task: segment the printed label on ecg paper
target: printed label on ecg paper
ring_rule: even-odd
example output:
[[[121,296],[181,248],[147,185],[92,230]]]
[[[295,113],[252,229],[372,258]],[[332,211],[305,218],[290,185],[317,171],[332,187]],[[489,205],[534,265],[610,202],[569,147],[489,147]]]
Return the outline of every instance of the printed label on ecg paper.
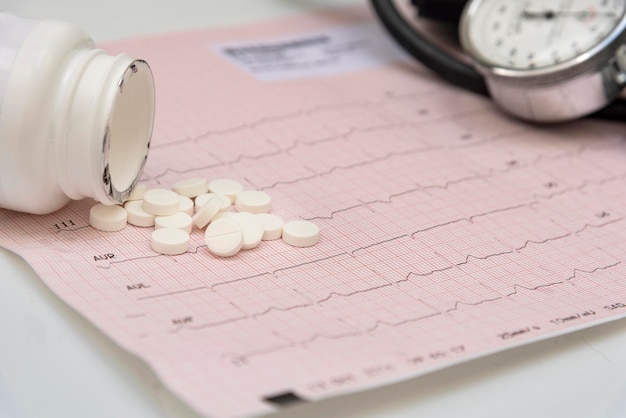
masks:
[[[366,24],[345,28],[313,32],[287,37],[222,44],[212,44],[211,48],[262,81],[266,81],[323,76],[366,69],[386,64],[393,61],[402,60],[406,57],[381,29],[376,24]]]

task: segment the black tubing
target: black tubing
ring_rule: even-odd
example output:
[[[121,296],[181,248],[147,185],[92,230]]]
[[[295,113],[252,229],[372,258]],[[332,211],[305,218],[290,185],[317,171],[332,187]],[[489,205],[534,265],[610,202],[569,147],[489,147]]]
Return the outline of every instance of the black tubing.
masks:
[[[392,0],[371,0],[371,4],[383,25],[396,41],[411,55],[427,67],[451,83],[460,87],[482,95],[488,96],[488,91],[483,78],[474,68],[462,62],[435,45],[412,27],[402,16],[396,8]]]
[[[414,7],[416,7],[419,12],[419,17],[452,23],[458,23],[459,21],[465,6],[468,0],[410,0]]]

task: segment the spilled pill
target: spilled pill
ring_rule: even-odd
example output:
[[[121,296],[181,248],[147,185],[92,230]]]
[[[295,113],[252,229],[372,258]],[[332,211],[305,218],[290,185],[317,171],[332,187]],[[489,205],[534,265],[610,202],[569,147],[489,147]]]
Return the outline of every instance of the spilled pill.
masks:
[[[283,226],[282,239],[288,244],[297,247],[308,247],[316,244],[319,240],[319,227],[312,222],[304,220],[296,220],[287,222]]]
[[[192,222],[197,228],[201,229],[208,225],[212,218],[221,210],[223,203],[222,198],[217,195],[212,195],[196,213],[193,217]]]
[[[89,217],[89,224],[96,229],[107,232],[113,232],[121,230],[127,225],[127,212],[121,206],[115,205],[96,204],[90,208]]]
[[[135,226],[144,227],[150,227],[154,226],[155,222],[155,216],[143,210],[143,200],[136,200],[134,201],[129,201],[125,203],[124,208],[127,213],[127,219],[128,223]]]
[[[267,213],[260,213],[255,216],[260,220],[264,230],[262,240],[273,240],[281,238],[284,223],[282,219],[276,215]]]
[[[205,232],[205,242],[209,251],[213,254],[222,257],[229,257],[235,255],[242,248],[243,242],[243,232],[238,223],[232,219],[226,218],[221,218],[215,220],[209,224]]]
[[[207,193],[208,189],[208,181],[203,178],[191,178],[176,182],[172,187],[173,191],[174,191],[180,195],[192,198],[198,196],[202,194]]]
[[[209,182],[201,178],[194,178],[175,182],[173,190],[162,188],[147,189],[143,184],[138,184],[124,206],[96,204],[89,211],[89,223],[93,228],[105,231],[118,231],[124,228],[127,223],[139,227],[155,227],[150,236],[150,245],[153,251],[167,255],[178,255],[188,251],[190,244],[190,235],[195,233],[192,228],[205,229],[204,238],[209,252],[220,257],[230,257],[242,250],[249,250],[258,246],[263,241],[276,240],[282,237],[284,242],[294,247],[309,247],[319,242],[319,227],[310,221],[297,220],[285,223],[279,216],[269,213],[271,206],[271,197],[266,192],[255,190],[244,190],[242,184],[234,180],[226,179],[217,179]],[[230,209],[234,206],[235,212]]]
[[[181,229],[171,228],[161,228],[152,232],[151,237],[151,248],[158,253],[168,255],[178,255],[187,251],[189,247],[189,234]]]
[[[254,214],[247,212],[238,212],[231,219],[237,223],[241,229],[243,234],[243,240],[242,249],[246,250],[254,248],[260,244],[262,240],[264,230],[260,221]]]
[[[174,191],[166,189],[157,188],[144,191],[142,208],[147,212],[157,216],[170,215],[176,213],[179,208],[179,195]]]
[[[181,212],[185,213],[191,216],[193,216],[194,212],[194,202],[191,198],[184,196],[179,196],[179,206],[178,211]]]
[[[192,229],[192,217],[184,212],[179,212],[172,215],[163,216],[159,216],[155,217],[155,229],[168,228],[174,228],[183,230],[188,233],[190,233]]]
[[[263,213],[267,213],[270,211],[271,199],[269,195],[263,191],[251,190],[245,190],[236,194],[235,199],[235,209],[240,212]]]
[[[243,185],[237,181],[229,179],[217,179],[209,182],[209,191],[215,193],[221,194],[229,197],[231,203],[235,203],[235,196],[243,190]]]
[[[146,184],[140,183],[135,186],[135,187],[128,198],[127,201],[132,201],[141,200],[143,199],[143,195],[147,188]]]
[[[222,200],[222,206],[220,210],[221,211],[227,210],[231,207],[231,203],[230,198],[225,195],[210,192],[197,196],[195,199],[195,210],[197,211],[213,196],[219,196]]]

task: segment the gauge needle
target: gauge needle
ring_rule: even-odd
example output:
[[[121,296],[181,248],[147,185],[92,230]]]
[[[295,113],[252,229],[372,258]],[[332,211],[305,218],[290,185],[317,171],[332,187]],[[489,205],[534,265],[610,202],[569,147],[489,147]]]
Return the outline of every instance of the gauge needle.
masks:
[[[594,16],[611,17],[617,17],[614,12],[606,12],[584,11],[559,11],[548,10],[544,11],[524,11],[520,14],[522,18],[531,19],[546,19],[548,20],[560,17],[572,17],[576,18],[583,19]]]

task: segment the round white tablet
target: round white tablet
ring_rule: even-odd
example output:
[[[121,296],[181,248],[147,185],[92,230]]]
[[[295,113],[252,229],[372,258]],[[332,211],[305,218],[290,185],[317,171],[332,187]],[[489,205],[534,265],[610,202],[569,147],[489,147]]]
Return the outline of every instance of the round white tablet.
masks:
[[[179,212],[182,212],[187,214],[191,216],[193,216],[194,210],[194,202],[191,198],[184,196],[180,195],[182,196],[179,196]]]
[[[281,238],[283,225],[284,223],[282,219],[276,215],[267,213],[260,213],[255,215],[260,220],[264,230],[262,240],[272,240],[276,239]]]
[[[224,195],[208,192],[210,193],[205,193],[200,195],[195,198],[195,210],[197,211],[213,196],[219,196],[222,200],[222,208],[219,210],[222,211],[229,209],[232,203],[228,197]]]
[[[179,195],[175,192],[171,190],[157,188],[146,190],[144,193],[142,206],[145,211],[154,215],[161,216],[174,214],[174,213],[178,212],[179,206]]]
[[[172,188],[175,192],[183,196],[190,197],[195,197],[202,194],[206,193],[208,190],[208,181],[203,178],[192,178],[179,181],[175,183]]]
[[[151,248],[156,252],[167,255],[176,255],[181,254],[187,251],[189,247],[189,234],[181,229],[171,228],[161,228],[152,232],[151,237]]]
[[[211,222],[213,222],[218,219],[229,218],[231,218],[235,216],[236,214],[236,212],[228,211],[220,211],[219,213],[212,218]]]
[[[190,233],[192,229],[192,217],[188,214],[181,212],[172,215],[164,216],[159,216],[155,217],[155,229],[168,228],[174,228],[183,230],[188,233]]]
[[[134,225],[140,227],[150,227],[154,226],[155,220],[155,216],[145,211],[142,206],[144,201],[140,200],[136,200],[134,201],[129,201],[125,203],[124,208],[127,213],[127,220],[129,224]]]
[[[231,219],[238,223],[243,233],[243,239],[242,250],[251,249],[257,247],[262,240],[264,230],[260,220],[255,216],[257,215],[247,212],[237,212]]]
[[[243,190],[243,185],[235,180],[227,179],[217,179],[209,182],[209,191],[215,193],[222,194],[228,196],[232,203],[234,203],[236,194]]]
[[[127,199],[127,201],[132,201],[141,200],[143,199],[143,195],[147,188],[146,184],[141,183],[136,185],[130,195]]]
[[[221,209],[223,204],[223,199],[216,195],[212,195],[207,201],[195,214],[192,219],[193,224],[200,229],[204,228]]]
[[[213,221],[210,223],[205,232],[205,241],[208,249],[212,254],[223,257],[229,257],[234,255],[242,248],[243,242],[243,233],[238,223],[232,219],[222,218]]]
[[[96,229],[107,232],[112,232],[121,230],[126,226],[127,220],[127,213],[122,206],[114,205],[110,205],[96,204],[90,208],[89,217],[89,224]]]
[[[282,239],[288,244],[297,247],[308,247],[316,244],[319,240],[319,233],[320,231],[318,226],[312,222],[304,220],[297,220],[293,221],[289,221],[283,225]]]
[[[254,190],[245,190],[236,194],[235,201],[235,209],[240,212],[263,213],[269,212],[271,204],[271,197],[265,192]]]

